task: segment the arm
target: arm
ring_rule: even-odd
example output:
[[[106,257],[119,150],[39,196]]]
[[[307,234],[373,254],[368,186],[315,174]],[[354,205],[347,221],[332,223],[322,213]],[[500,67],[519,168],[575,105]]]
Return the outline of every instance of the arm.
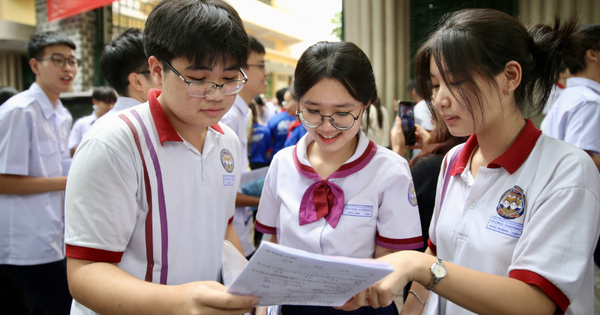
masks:
[[[226,240],[232,243],[237,250],[243,255],[243,250],[237,234],[232,223],[227,226],[225,237],[225,241]]]
[[[475,313],[498,314],[552,314],[557,309],[557,305],[540,289],[536,286],[527,284],[521,281],[507,277],[485,273],[465,268],[445,261],[447,276],[433,289],[437,294]],[[422,286],[428,286],[432,280],[430,267],[437,259],[430,254],[411,251],[402,251],[384,257],[379,260],[387,261],[395,268],[394,272],[370,288],[370,303],[364,298],[358,301],[359,305],[369,305],[377,307],[390,305],[396,293],[400,291],[409,280],[419,283]],[[496,298],[511,291],[511,303],[507,303],[502,299]],[[420,289],[416,292],[424,300],[427,296],[419,294]]]
[[[261,198],[247,195],[241,193],[237,193],[235,204],[236,207],[245,207],[249,206],[250,207],[257,207]]]
[[[376,248],[374,258],[379,258],[384,256],[390,254],[397,252],[397,250],[388,249],[379,245],[376,245]]]
[[[0,174],[0,194],[34,194],[55,191],[65,190],[67,177],[35,177],[16,175]]]
[[[272,234],[269,238],[269,240],[268,241],[276,244],[278,243],[278,239],[276,234]]]
[[[209,314],[240,314],[250,311],[251,306],[258,304],[258,299],[250,296],[236,296],[224,292],[226,288],[215,282],[210,281],[194,282],[181,285],[162,285],[151,283],[135,278],[113,264],[68,258],[67,263],[67,270],[69,287],[74,299],[93,310],[103,314]]]

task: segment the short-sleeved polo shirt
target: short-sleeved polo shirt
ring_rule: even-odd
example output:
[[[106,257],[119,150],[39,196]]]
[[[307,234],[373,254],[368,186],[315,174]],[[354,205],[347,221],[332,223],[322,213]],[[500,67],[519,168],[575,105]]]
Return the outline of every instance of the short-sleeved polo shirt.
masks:
[[[484,272],[513,278],[539,287],[567,314],[593,314],[593,284],[594,274],[592,254],[599,236],[600,216],[599,191],[600,187],[600,175],[588,154],[572,145],[544,135],[528,120],[525,128],[509,149],[486,167],[480,167],[475,179],[470,171],[471,156],[477,145],[477,136],[471,136],[458,155],[456,147],[448,153],[442,165],[447,165],[450,158],[457,154],[456,162],[446,175],[443,166],[438,182],[435,213],[430,226],[429,247],[442,259],[464,267]],[[473,314],[468,311],[432,293],[423,314],[437,314],[438,309],[445,309],[445,314]],[[441,194],[445,190],[445,197],[440,211]],[[444,176],[451,176],[444,190]]]
[[[180,137],[171,124],[157,99],[160,91],[152,89],[149,93],[149,102],[139,105],[108,118],[104,127],[96,130],[80,144],[72,166],[66,192],[66,231],[67,257],[118,264],[120,268],[137,278],[156,283],[175,285],[194,281],[217,280],[221,264],[222,245],[227,227],[233,216],[235,198],[240,178],[240,156],[239,143],[232,130],[221,124],[208,128],[202,152]]]

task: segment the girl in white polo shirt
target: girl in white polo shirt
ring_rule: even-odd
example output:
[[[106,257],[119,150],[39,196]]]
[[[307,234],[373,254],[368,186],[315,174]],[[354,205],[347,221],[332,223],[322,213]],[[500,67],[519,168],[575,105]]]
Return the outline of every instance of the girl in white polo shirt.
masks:
[[[369,113],[368,107],[378,98],[372,67],[368,58],[355,44],[344,42],[320,42],[307,49],[300,58],[295,73],[291,91],[298,103],[296,112],[308,132],[295,146],[283,149],[275,155],[266,178],[258,210],[256,228],[263,233],[272,234],[271,241],[287,246],[320,254],[364,258],[380,257],[399,250],[420,248],[422,242],[418,210],[412,179],[406,160],[388,149],[379,146],[368,140],[360,128],[364,113]],[[295,306],[284,306],[282,311],[285,315],[347,313],[327,307]],[[395,305],[374,311],[371,307],[360,308],[354,314],[398,314]]]
[[[530,121],[523,118],[521,112],[542,111],[562,58],[570,58],[579,47],[576,34],[576,20],[571,20],[561,26],[558,20],[553,26],[537,25],[527,30],[514,18],[502,12],[486,9],[474,9],[450,13],[441,21],[440,26],[420,48],[415,59],[416,79],[431,109],[437,110],[453,136],[472,135],[467,142],[452,149],[446,156],[439,176],[435,210],[430,229],[429,246],[425,253],[405,251],[383,257],[395,266],[395,272],[356,297],[346,305],[349,310],[354,305],[386,306],[407,281],[413,280],[412,291],[401,312],[406,314],[593,314],[593,267],[592,254],[599,235],[600,215],[599,194],[600,176],[588,154],[571,145],[544,135]]]

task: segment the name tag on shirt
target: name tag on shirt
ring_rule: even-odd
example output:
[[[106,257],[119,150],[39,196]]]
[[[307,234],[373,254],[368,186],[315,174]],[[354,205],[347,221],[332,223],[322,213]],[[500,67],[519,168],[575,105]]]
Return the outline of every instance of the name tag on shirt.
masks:
[[[373,215],[373,208],[372,206],[360,205],[346,204],[343,211],[343,215],[355,216],[360,217],[372,217]]]
[[[494,215],[492,215],[489,220],[486,228],[490,230],[498,232],[512,237],[519,238],[521,237],[523,229],[523,223],[514,222]]]
[[[233,186],[235,181],[235,175],[223,175],[223,185],[226,186]]]

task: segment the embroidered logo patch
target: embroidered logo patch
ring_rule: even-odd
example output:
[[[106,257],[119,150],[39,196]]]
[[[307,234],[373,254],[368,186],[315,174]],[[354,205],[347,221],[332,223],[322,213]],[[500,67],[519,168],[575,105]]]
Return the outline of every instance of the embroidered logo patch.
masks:
[[[232,155],[230,151],[226,149],[222,149],[220,154],[220,158],[222,165],[227,172],[230,173],[234,170],[234,160]]]
[[[408,191],[408,200],[411,206],[417,206],[417,200],[416,193],[414,185],[414,184],[411,180]]]
[[[506,219],[515,219],[520,217],[523,213],[526,205],[525,200],[525,195],[523,189],[516,185],[513,187],[506,191],[502,196],[496,209],[498,214],[502,217]]]

